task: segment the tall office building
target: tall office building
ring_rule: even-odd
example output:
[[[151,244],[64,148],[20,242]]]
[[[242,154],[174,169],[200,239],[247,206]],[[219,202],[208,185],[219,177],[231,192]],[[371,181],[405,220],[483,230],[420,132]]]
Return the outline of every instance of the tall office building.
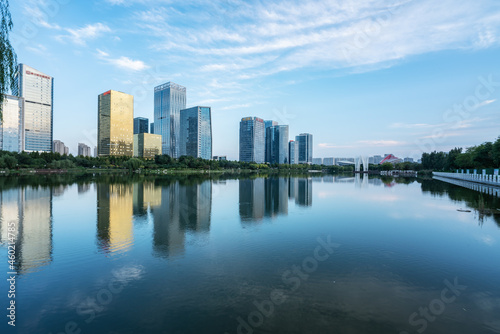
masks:
[[[185,155],[208,160],[212,159],[212,137],[211,114],[211,108],[209,107],[196,106],[191,108],[181,110],[180,115],[180,156]]]
[[[134,118],[133,130],[133,134],[146,133],[148,133],[149,129],[149,119],[147,118],[141,117],[138,117]]]
[[[298,163],[302,164],[303,163],[307,164],[308,163],[312,163],[313,151],[313,138],[312,134],[304,133],[297,136],[296,135],[296,140],[298,147]]]
[[[298,153],[297,142],[293,140],[290,140],[289,143],[289,163],[292,164],[298,164]]]
[[[155,158],[155,155],[161,155],[162,153],[161,146],[162,148],[161,141],[161,136],[153,134],[145,133],[141,133],[137,134],[134,134],[134,156],[149,159]]]
[[[24,112],[24,99],[19,97],[8,95],[4,95],[4,99],[2,107],[2,120],[0,120],[0,150],[6,151],[19,152],[24,151],[24,128],[23,124]]]
[[[53,88],[54,82],[53,78],[35,69],[24,64],[19,64],[18,73],[16,77],[17,81],[17,88],[12,95],[23,97],[25,101],[24,108],[24,150],[30,152],[36,151],[41,152],[51,152],[53,140]]]
[[[154,134],[154,122],[150,123],[150,133],[153,134]]]
[[[67,154],[69,154],[69,149],[62,141],[58,140],[54,140],[53,142],[53,146],[52,150],[54,153],[58,153],[62,155]]]
[[[186,88],[172,82],[168,82],[154,88],[154,133],[162,136],[162,152],[172,157],[177,158],[180,156],[180,110],[186,109]]]
[[[288,125],[277,125],[275,126],[271,126],[266,129],[266,162],[273,164],[285,164],[289,163],[289,129]]]
[[[128,94],[112,90],[110,90],[98,96],[98,152],[99,156],[117,156],[121,155],[128,156],[133,156],[133,96]]]
[[[278,125],[278,122],[276,121],[270,120],[266,120],[264,121],[265,127],[265,137],[266,135],[265,142],[265,162],[270,162],[270,152],[268,152],[268,148],[267,141],[268,143],[267,133],[267,129],[270,127]]]
[[[239,160],[245,162],[250,162],[263,163],[265,160],[265,125],[263,119],[255,117],[247,117],[241,119],[240,126],[239,149]]]
[[[91,151],[91,147],[83,143],[78,143],[78,156],[83,156],[90,157],[92,156]]]

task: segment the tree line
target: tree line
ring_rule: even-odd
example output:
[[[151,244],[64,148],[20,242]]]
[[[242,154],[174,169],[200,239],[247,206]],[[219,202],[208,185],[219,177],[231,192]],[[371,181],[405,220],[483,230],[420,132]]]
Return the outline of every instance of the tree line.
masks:
[[[452,171],[458,169],[482,169],[499,168],[500,164],[500,137],[494,142],[486,142],[479,145],[470,147],[465,149],[459,148],[455,148],[447,152],[439,152],[435,151],[430,153],[423,153],[422,158],[422,168],[438,171]]]

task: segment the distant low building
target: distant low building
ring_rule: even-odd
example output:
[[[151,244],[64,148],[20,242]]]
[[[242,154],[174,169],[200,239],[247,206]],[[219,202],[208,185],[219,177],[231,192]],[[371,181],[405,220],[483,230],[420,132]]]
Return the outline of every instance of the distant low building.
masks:
[[[213,160],[218,161],[227,161],[227,156],[213,156]]]
[[[80,156],[91,157],[92,155],[90,146],[87,145],[83,143],[78,143],[78,156]]]
[[[404,162],[406,162],[413,163],[414,161],[414,159],[409,157],[405,157],[407,158],[404,158]]]
[[[63,142],[59,140],[54,140],[53,143],[52,151],[55,153],[58,153],[62,155],[70,153],[69,152],[69,148],[66,146],[65,146],[64,142]]]
[[[332,157],[327,157],[329,158],[324,158],[323,160],[323,164],[327,166],[333,166],[334,164],[334,158]]]
[[[147,159],[153,159],[157,155],[162,155],[162,136],[160,135],[146,133],[134,134],[134,142],[133,149],[135,157],[141,157]]]
[[[312,164],[317,165],[322,165],[323,163],[323,159],[321,158],[313,158],[312,160]]]
[[[387,163],[388,162],[393,164],[397,163],[402,162],[402,159],[399,158],[391,154],[386,154],[385,157],[379,164]]]

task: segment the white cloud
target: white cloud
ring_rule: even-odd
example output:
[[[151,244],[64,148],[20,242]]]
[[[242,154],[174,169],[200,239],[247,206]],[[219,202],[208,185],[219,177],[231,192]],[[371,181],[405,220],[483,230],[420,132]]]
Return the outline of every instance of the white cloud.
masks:
[[[97,53],[97,57],[114,66],[123,69],[133,71],[141,71],[150,68],[147,64],[140,60],[134,60],[127,57],[123,56],[116,58],[111,57],[109,53],[96,48]]]
[[[67,40],[78,45],[85,46],[87,41],[90,40],[95,39],[101,36],[106,33],[111,32],[111,29],[106,25],[102,23],[97,23],[93,24],[89,24],[81,28],[77,29],[66,28],[65,30],[70,34],[66,35],[60,35],[56,38],[61,41]]]

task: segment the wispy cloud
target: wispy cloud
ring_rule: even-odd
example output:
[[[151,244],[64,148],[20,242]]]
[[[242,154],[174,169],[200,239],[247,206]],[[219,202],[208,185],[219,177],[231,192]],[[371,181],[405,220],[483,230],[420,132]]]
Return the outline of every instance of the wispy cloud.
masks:
[[[102,23],[97,23],[93,24],[89,24],[81,28],[77,29],[68,28],[64,29],[70,34],[56,36],[56,38],[61,41],[69,41],[73,43],[78,45],[85,46],[87,41],[95,39],[105,34],[106,33],[111,32],[111,29],[106,25]]]
[[[150,68],[150,66],[140,60],[134,60],[124,56],[118,58],[114,58],[110,56],[110,54],[97,48],[97,57],[102,60],[118,68],[133,71],[141,71]]]

